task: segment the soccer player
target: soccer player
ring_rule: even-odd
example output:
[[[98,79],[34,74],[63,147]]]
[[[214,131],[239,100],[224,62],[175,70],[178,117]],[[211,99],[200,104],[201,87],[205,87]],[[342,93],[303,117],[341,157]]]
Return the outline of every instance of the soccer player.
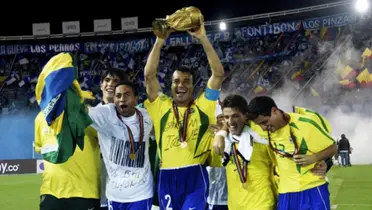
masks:
[[[92,127],[85,128],[84,147],[83,151],[77,146],[72,157],[64,163],[58,164],[54,164],[47,161],[43,161],[44,165],[44,169],[40,191],[40,210],[89,210],[87,209],[98,210],[100,206],[99,180],[100,168],[99,146],[96,132]],[[51,145],[55,144],[56,138],[54,130],[49,127],[45,119],[43,112],[40,112],[35,119],[35,151],[39,153],[43,150],[45,150]]]
[[[108,199],[108,209],[113,210],[150,210],[152,201],[153,191],[153,179],[151,171],[148,152],[149,146],[149,138],[152,127],[152,123],[150,117],[145,109],[140,108],[136,108],[138,101],[138,94],[135,84],[128,82],[122,82],[115,87],[114,104],[110,104],[89,108],[89,115],[93,121],[92,127],[96,129],[100,136],[99,140],[101,151],[107,171],[106,196]]]
[[[215,142],[224,142],[224,148],[215,147],[215,151],[225,154],[225,160],[228,192],[228,210],[252,209],[261,210],[272,210],[276,208],[276,186],[274,182],[274,162],[275,158],[268,145],[268,142],[257,134],[246,124],[248,113],[247,101],[241,96],[237,95],[230,95],[225,98],[222,103],[222,109],[225,122],[221,129],[217,133],[215,137]]]
[[[206,91],[194,100],[192,97],[195,78],[191,69],[184,67],[180,67],[175,70],[172,76],[172,98],[161,93],[159,95],[159,82],[157,78],[157,72],[161,50],[167,39],[157,38],[149,55],[145,69],[145,82],[148,99],[145,102],[145,106],[151,117],[154,125],[156,140],[158,145],[159,157],[161,160],[161,168],[159,173],[158,192],[160,209],[171,209],[176,210],[187,209],[204,210],[207,201],[209,181],[205,165],[208,162],[214,162],[213,156],[210,151],[211,150],[214,133],[209,127],[216,122],[215,112],[217,100],[219,96],[221,86],[224,76],[224,70],[220,60],[207,37],[203,24],[199,29],[189,33],[198,39],[203,47],[207,56],[212,72]]]
[[[331,157],[336,153],[336,145],[334,141],[318,122],[320,121],[306,114],[286,113],[279,109],[272,98],[265,96],[260,96],[250,100],[249,107],[250,118],[258,125],[268,132],[268,138],[270,147],[275,153],[280,174],[278,206],[278,210],[301,209],[305,209],[330,210],[330,202],[328,186],[325,177],[320,177],[308,172],[313,168],[316,163]]]
[[[125,81],[127,78],[123,71],[123,70],[118,69],[114,68],[109,68],[101,75],[100,84],[100,88],[102,92],[102,101],[96,106],[100,106],[106,104],[113,103],[114,101],[114,90],[117,84],[121,82],[121,81]],[[103,159],[101,154],[101,172],[100,176],[101,186],[100,194],[101,198],[101,210],[108,210],[107,205],[107,199],[105,195],[105,187],[106,185],[107,173]],[[98,138],[100,138],[100,134],[98,134]]]

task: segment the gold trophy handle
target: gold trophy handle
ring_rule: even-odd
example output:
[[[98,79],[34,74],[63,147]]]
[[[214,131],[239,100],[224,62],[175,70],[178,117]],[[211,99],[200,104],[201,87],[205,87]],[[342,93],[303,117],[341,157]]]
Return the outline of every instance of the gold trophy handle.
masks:
[[[167,23],[165,19],[157,19],[152,22],[152,28],[155,35],[160,38],[165,39],[167,35],[168,31],[170,28],[167,24]]]
[[[198,8],[194,7],[185,7],[168,16],[166,16],[166,19],[157,19],[152,22],[152,28],[155,35],[160,38],[166,38],[170,31],[170,30],[175,31],[184,31],[193,30],[193,31],[198,29],[204,21],[204,17]]]

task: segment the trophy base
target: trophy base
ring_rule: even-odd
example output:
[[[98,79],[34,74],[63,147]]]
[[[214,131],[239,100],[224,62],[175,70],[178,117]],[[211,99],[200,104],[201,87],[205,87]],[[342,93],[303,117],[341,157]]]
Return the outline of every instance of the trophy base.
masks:
[[[152,28],[154,33],[157,37],[162,38],[164,39],[166,36],[167,32],[169,29],[169,28],[165,20],[159,19],[152,21]]]

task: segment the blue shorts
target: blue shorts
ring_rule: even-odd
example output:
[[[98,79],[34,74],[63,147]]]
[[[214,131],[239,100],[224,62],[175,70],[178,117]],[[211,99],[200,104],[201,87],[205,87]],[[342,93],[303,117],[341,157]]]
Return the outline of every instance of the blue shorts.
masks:
[[[112,201],[108,201],[108,209],[111,210],[151,210],[152,206],[152,198],[148,199],[130,203],[120,203]]]
[[[301,192],[291,193],[279,194],[278,203],[278,210],[294,210],[292,209],[301,210],[330,210],[330,194],[328,188],[328,183],[327,183],[320,186],[309,189]]]
[[[206,210],[228,210],[228,206],[226,205],[216,205],[208,204],[205,209]]]
[[[196,210],[204,210],[207,204],[207,200],[209,187],[209,181],[207,172],[206,167],[199,165],[176,169],[161,169],[159,173],[158,186],[158,193],[160,206],[160,210],[167,210],[171,208],[174,210],[187,210],[191,209]]]

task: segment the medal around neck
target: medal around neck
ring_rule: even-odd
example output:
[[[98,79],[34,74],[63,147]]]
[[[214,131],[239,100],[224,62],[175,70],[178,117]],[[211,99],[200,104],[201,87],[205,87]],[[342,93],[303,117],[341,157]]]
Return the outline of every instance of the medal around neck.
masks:
[[[136,154],[132,153],[129,155],[129,157],[131,160],[135,160],[136,158]]]
[[[181,142],[180,147],[184,149],[185,148],[187,147],[187,142]]]
[[[176,12],[171,15],[167,15],[165,19],[157,19],[152,22],[152,28],[155,35],[160,38],[165,38],[167,34],[168,31],[172,30],[177,31],[181,31],[194,30],[198,29],[203,22],[204,22],[204,17],[199,9],[195,7],[191,6],[189,7],[185,7],[176,11]]]

